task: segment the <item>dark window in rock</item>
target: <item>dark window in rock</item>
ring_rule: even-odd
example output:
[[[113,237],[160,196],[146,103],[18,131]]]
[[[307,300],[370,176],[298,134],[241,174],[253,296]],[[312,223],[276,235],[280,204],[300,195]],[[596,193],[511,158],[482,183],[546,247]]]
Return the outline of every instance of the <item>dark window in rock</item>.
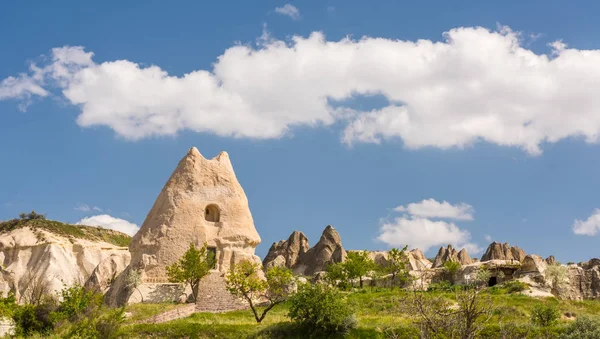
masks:
[[[217,251],[215,247],[208,247],[207,250],[207,258],[209,262],[211,265],[211,269],[215,269],[216,267],[216,265]]]
[[[205,220],[211,222],[219,222],[220,220],[220,213],[219,208],[215,205],[213,204],[206,206],[204,216],[205,216]]]
[[[497,282],[497,277],[495,276],[492,277],[491,276],[488,282],[488,285],[489,287],[497,285],[498,281]]]

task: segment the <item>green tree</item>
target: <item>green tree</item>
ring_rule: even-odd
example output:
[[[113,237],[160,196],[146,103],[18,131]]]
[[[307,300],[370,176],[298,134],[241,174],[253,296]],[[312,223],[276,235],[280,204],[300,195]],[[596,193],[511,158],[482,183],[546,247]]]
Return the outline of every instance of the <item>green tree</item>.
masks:
[[[355,252],[350,252],[348,253],[346,262],[343,264],[348,276],[348,279],[351,280],[358,278],[361,289],[363,286],[363,278],[371,271],[375,269],[375,265],[373,261],[370,257],[367,251],[359,251]]]
[[[293,281],[293,273],[290,269],[274,266],[266,271],[264,280],[259,274],[260,269],[260,265],[246,260],[232,266],[230,271],[226,276],[226,284],[229,291],[234,296],[244,298],[249,304],[257,323],[261,322],[272,308],[286,300],[291,293],[291,289]],[[266,299],[267,303],[260,316],[259,315],[255,301],[260,299]]]
[[[348,273],[344,264],[345,263],[332,263],[327,265],[326,270],[326,281],[330,283],[331,285],[336,286],[344,290],[349,288],[350,286],[349,282]]]
[[[559,264],[552,264],[547,267],[544,274],[545,274],[546,281],[550,284],[551,290],[554,295],[558,295],[560,289],[566,285],[568,277],[567,276],[567,267]]]
[[[482,266],[477,272],[475,277],[475,281],[474,282],[477,287],[486,286],[487,286],[492,274],[491,273],[487,267]]]
[[[202,278],[208,274],[214,263],[215,257],[209,253],[207,255],[207,247],[206,243],[203,247],[197,249],[193,243],[191,243],[188,249],[180,260],[172,265],[166,267],[167,274],[170,282],[187,283],[191,288],[194,302],[196,302],[198,293],[198,285]]]
[[[445,271],[447,275],[448,279],[451,283],[454,283],[456,275],[460,269],[462,265],[458,262],[450,261],[446,261],[443,265]]]
[[[387,262],[383,265],[382,269],[384,273],[390,274],[390,284],[392,289],[398,284],[404,283],[408,277],[408,270],[406,270],[406,262],[407,258],[405,252],[408,246],[406,246],[400,250],[396,248],[392,248],[388,253],[388,258]]]

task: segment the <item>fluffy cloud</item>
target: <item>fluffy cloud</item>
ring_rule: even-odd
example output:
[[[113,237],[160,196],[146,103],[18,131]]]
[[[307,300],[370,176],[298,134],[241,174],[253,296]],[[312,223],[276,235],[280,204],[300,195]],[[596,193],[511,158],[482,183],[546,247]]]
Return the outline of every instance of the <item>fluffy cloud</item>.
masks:
[[[97,226],[108,229],[119,231],[132,236],[139,230],[139,226],[126,220],[116,218],[106,214],[102,214],[81,219],[77,223],[78,225]]]
[[[459,27],[444,33],[444,41],[419,40],[405,41],[368,37],[356,40],[327,41],[322,33],[316,32],[307,37],[295,36],[288,42],[264,36],[257,46],[235,44],[218,57],[211,70],[196,70],[179,77],[170,75],[158,66],[144,67],[127,59],[97,63],[92,60],[93,54],[80,47],[53,48],[51,61],[45,66],[32,66],[28,74],[4,79],[0,86],[0,99],[47,96],[49,88],[58,88],[67,101],[81,109],[77,122],[80,126],[108,126],[121,136],[132,140],[158,135],[173,135],[182,130],[213,133],[218,135],[251,138],[279,138],[295,126],[326,126],[341,120],[347,124],[341,138],[346,143],[379,143],[385,140],[402,140],[405,147],[416,149],[424,147],[461,148],[482,140],[499,145],[519,147],[531,154],[540,154],[542,142],[555,142],[570,137],[580,137],[591,143],[598,143],[600,132],[600,81],[600,50],[581,50],[568,47],[559,41],[550,44],[550,54],[537,54],[523,46],[520,34],[505,27],[495,31],[479,27]],[[383,95],[389,102],[386,107],[369,111],[358,111],[329,104],[360,95]]]
[[[419,217],[413,218],[400,217],[395,219],[393,222],[383,223],[380,228],[380,233],[377,239],[391,246],[403,246],[407,244],[413,248],[418,248],[425,252],[431,248],[437,246],[443,246],[450,244],[457,248],[464,248],[470,253],[477,253],[482,250],[475,244],[469,242],[471,235],[467,230],[463,230],[453,223],[442,221],[434,221],[424,218]]]
[[[286,4],[282,7],[276,7],[275,11],[280,14],[288,16],[295,20],[299,19],[300,17],[300,13],[298,9],[294,6],[290,4]]]
[[[377,239],[391,246],[403,246],[407,244],[413,248],[418,248],[425,252],[435,246],[443,246],[450,244],[457,248],[464,248],[472,254],[481,252],[481,248],[476,244],[471,242],[471,235],[469,231],[459,228],[455,223],[442,220],[433,220],[429,218],[464,220],[473,220],[474,210],[472,206],[464,203],[453,205],[446,201],[440,202],[432,198],[416,203],[411,203],[406,206],[398,206],[393,211],[406,213],[402,216],[396,218],[392,221],[385,221],[380,225],[379,234]]]
[[[574,233],[578,235],[584,235],[593,236],[597,234],[600,229],[600,209],[595,209],[592,214],[585,221],[577,219],[574,223],[572,227]]]
[[[434,199],[426,199],[420,202],[408,204],[407,206],[397,206],[394,210],[398,212],[406,212],[412,215],[421,217],[430,218],[456,219],[457,220],[473,220],[473,216],[474,210],[472,206],[464,203],[453,205],[446,201],[440,203]]]
[[[486,242],[491,243],[493,238],[492,237],[491,235],[485,235],[484,238]]]

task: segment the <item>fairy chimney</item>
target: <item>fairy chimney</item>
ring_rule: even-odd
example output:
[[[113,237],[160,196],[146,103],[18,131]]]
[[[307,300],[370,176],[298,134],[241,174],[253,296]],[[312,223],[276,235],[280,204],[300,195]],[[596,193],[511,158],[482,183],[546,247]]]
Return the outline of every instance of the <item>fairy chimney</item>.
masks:
[[[131,253],[131,264],[127,271],[135,269],[139,274],[142,284],[154,284],[169,283],[165,268],[179,260],[193,242],[198,248],[206,244],[209,251],[215,254],[216,261],[212,274],[221,276],[228,271],[231,265],[245,259],[260,262],[254,250],[261,240],[255,228],[245,193],[238,181],[227,153],[223,151],[213,159],[205,159],[196,148],[192,147],[179,163],[160,193],[137,234],[133,237],[129,248]],[[126,279],[122,277],[112,285],[108,298],[116,299],[116,304],[123,304],[122,299],[128,299],[134,292],[123,294]]]

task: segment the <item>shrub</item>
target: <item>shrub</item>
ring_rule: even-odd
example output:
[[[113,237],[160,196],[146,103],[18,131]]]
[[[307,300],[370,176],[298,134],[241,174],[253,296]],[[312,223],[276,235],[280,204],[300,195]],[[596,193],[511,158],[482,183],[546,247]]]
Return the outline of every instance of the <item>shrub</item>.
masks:
[[[353,314],[351,309],[342,296],[339,291],[326,285],[320,284],[304,284],[299,286],[298,292],[290,298],[290,306],[288,315],[290,319],[302,328],[310,332],[315,333],[331,334],[336,333],[345,333],[357,326],[357,321]]]
[[[462,287],[462,286],[457,285],[453,285],[451,282],[447,281],[441,281],[437,283],[432,283],[428,286],[427,291],[433,291],[450,292],[457,291],[463,288]]]
[[[43,317],[39,311],[41,310],[40,306],[28,305],[24,305],[15,308],[13,315],[13,320],[15,324],[15,334],[18,336],[27,337],[36,333],[43,334],[47,333],[51,330],[53,325],[48,317]]]
[[[568,326],[564,335],[563,336],[564,339],[593,339],[600,338],[600,318],[584,315],[577,317],[575,321]]]
[[[539,304],[534,307],[532,311],[531,318],[532,323],[541,327],[549,327],[557,323],[561,315],[559,311],[556,307],[552,305],[547,305]]]
[[[554,295],[557,295],[559,290],[565,286],[568,280],[567,273],[567,267],[559,264],[553,264],[548,266],[545,272],[545,277],[551,288]]]
[[[515,293],[524,291],[530,288],[529,287],[526,283],[517,280],[514,280],[506,282],[503,285],[506,289],[508,293]]]

